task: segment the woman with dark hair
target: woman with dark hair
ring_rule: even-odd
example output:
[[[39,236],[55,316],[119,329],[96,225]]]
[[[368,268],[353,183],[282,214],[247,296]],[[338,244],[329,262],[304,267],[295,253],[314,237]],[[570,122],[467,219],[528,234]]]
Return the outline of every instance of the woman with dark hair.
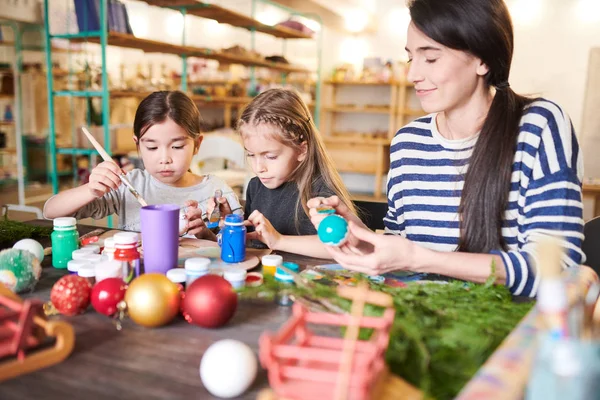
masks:
[[[508,82],[514,46],[511,17],[503,0],[412,0],[408,6],[412,20],[408,29],[406,50],[410,61],[407,79],[413,83],[423,108],[429,115],[418,119],[399,130],[391,144],[391,164],[388,180],[388,213],[384,220],[387,236],[377,235],[369,230],[335,198],[309,200],[313,223],[317,226],[321,219],[316,210],[320,204],[332,205],[349,220],[353,239],[340,248],[330,248],[330,254],[345,267],[371,274],[378,274],[394,270],[407,270],[441,274],[475,282],[484,282],[494,270],[498,283],[504,283],[514,295],[535,296],[539,282],[535,267],[536,243],[548,236],[559,238],[564,250],[563,267],[576,266],[584,260],[581,246],[583,238],[582,202],[581,198],[582,158],[570,119],[558,105],[542,98],[533,99],[517,95]]]

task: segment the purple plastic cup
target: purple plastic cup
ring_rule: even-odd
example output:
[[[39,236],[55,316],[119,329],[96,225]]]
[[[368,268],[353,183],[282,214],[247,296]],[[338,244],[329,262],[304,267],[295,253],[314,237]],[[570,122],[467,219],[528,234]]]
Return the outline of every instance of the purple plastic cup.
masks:
[[[179,224],[179,218],[180,206],[169,204],[163,205],[151,205],[142,207],[140,211],[142,236],[143,258],[143,264],[142,271],[137,271],[137,275],[145,273],[157,273],[166,274],[169,269],[177,268],[178,260]]]

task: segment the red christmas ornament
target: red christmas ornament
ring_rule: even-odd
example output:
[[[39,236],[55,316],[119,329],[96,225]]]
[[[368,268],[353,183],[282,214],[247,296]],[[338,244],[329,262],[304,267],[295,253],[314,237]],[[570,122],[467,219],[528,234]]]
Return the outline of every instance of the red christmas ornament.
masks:
[[[118,311],[117,304],[124,299],[127,286],[121,278],[106,278],[94,285],[91,292],[91,303],[95,310],[100,313],[107,316],[112,316]]]
[[[90,302],[91,286],[89,282],[86,278],[76,275],[65,275],[55,283],[51,290],[50,299],[54,307],[61,313],[68,316],[76,315],[84,312],[88,306]]]
[[[233,315],[237,306],[237,295],[234,291],[232,285],[226,280],[219,276],[210,274],[203,276],[195,280],[186,290],[184,302],[184,317],[189,322],[207,328],[215,328],[224,325]]]

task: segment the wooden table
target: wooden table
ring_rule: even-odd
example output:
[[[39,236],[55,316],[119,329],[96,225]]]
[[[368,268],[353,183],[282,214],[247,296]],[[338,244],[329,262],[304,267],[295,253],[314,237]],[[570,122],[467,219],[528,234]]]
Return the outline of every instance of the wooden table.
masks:
[[[231,321],[224,327],[217,329],[205,329],[187,323],[180,317],[165,327],[150,329],[139,326],[127,319],[121,331],[117,331],[110,318],[95,312],[91,307],[85,314],[73,317],[62,317],[72,324],[76,333],[75,346],[71,356],[61,363],[5,382],[0,384],[0,400],[45,399],[154,399],[214,399],[202,385],[199,375],[199,366],[202,355],[211,344],[222,339],[236,339],[248,344],[258,355],[258,338],[266,330],[275,331],[287,320],[291,313],[290,307],[282,307],[273,303],[242,301]],[[21,297],[34,297],[48,302],[52,285],[67,271],[52,268],[48,257],[44,262],[42,277],[33,293]],[[260,368],[252,388],[239,398],[255,399],[259,391],[268,386],[266,372]],[[301,266],[319,264],[330,261],[310,258],[281,252],[285,261],[298,262]],[[98,227],[78,226],[81,235]],[[52,221],[32,221],[38,225],[50,226]],[[46,246],[50,243],[41,243]]]

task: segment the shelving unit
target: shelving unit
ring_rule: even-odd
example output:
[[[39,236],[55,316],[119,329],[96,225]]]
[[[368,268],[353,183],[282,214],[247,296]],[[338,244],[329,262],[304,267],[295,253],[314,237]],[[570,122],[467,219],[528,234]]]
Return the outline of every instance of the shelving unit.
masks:
[[[85,31],[74,34],[51,34],[49,30],[50,23],[46,19],[46,44],[53,38],[67,39],[71,42],[86,42],[100,44],[102,69],[101,78],[102,84],[100,90],[54,90],[52,73],[48,73],[49,113],[50,125],[49,145],[51,156],[51,180],[54,193],[58,192],[58,177],[56,165],[56,154],[88,154],[76,148],[56,149],[56,132],[54,118],[54,96],[84,97],[100,97],[102,101],[104,135],[104,143],[109,153],[111,148],[109,126],[110,98],[143,97],[149,93],[124,91],[109,91],[106,65],[107,45],[141,50],[147,53],[158,53],[179,55],[182,59],[182,70],[180,86],[182,91],[188,91],[187,59],[192,57],[215,60],[227,64],[239,64],[251,68],[251,84],[255,87],[256,79],[254,75],[254,68],[261,67],[281,72],[283,76],[295,72],[305,73],[310,72],[307,68],[288,64],[268,61],[262,58],[246,55],[234,54],[220,50],[190,46],[186,44],[185,15],[191,15],[211,19],[251,31],[252,52],[255,42],[254,33],[260,32],[284,39],[311,39],[310,35],[289,28],[265,25],[254,18],[256,6],[259,2],[285,9],[287,8],[266,0],[252,0],[252,16],[247,16],[219,6],[192,0],[140,0],[150,5],[179,11],[184,16],[182,42],[178,45],[149,39],[139,38],[129,34],[108,31],[107,0],[101,0],[99,9],[100,31]],[[208,106],[223,106],[225,110],[225,121],[230,121],[233,109],[242,107],[252,99],[245,97],[239,98],[191,95],[197,103]],[[316,74],[320,76],[321,44],[321,36],[319,32],[318,53],[319,67]],[[49,15],[48,10],[50,0],[44,0],[45,15]],[[47,59],[51,59],[52,48],[46,45]],[[318,120],[319,107],[316,107],[315,121]],[[320,102],[318,86],[316,104]],[[92,157],[95,152],[86,149]],[[287,11],[302,15],[292,10]],[[48,71],[52,70],[48,63]]]
[[[346,81],[329,81],[325,82],[326,93],[328,100],[328,105],[322,107],[323,117],[320,127],[328,150],[340,172],[371,174],[375,176],[375,183],[373,191],[375,199],[382,199],[382,182],[384,174],[389,168],[389,150],[391,141],[397,130],[412,118],[423,115],[424,111],[408,108],[411,84],[403,81],[380,82]],[[339,86],[372,87],[376,86],[389,88],[389,104],[367,105],[343,104],[335,104]],[[336,119],[342,114],[360,114],[368,117],[373,114],[378,115],[386,115],[388,119],[388,127],[387,132],[376,132],[372,133],[351,131],[336,131]]]
[[[26,171],[25,162],[25,154],[23,136],[23,122],[22,89],[21,78],[23,71],[23,51],[41,51],[44,49],[36,46],[27,46],[23,45],[23,33],[30,31],[41,31],[41,26],[22,23],[18,23],[14,21],[0,21],[0,26],[6,26],[12,30],[14,41],[1,41],[0,45],[14,48],[15,59],[10,72],[13,76],[14,85],[13,94],[2,94],[0,98],[12,100],[13,105],[13,119],[10,121],[0,121],[0,127],[7,127],[14,131],[14,147],[8,147],[0,150],[0,156],[16,157],[16,178],[10,177],[0,179],[0,183],[17,183],[18,193],[17,192],[18,200],[17,204],[8,204],[7,207],[10,210],[34,213],[38,218],[42,218],[42,211],[38,208],[26,205],[25,190]]]

